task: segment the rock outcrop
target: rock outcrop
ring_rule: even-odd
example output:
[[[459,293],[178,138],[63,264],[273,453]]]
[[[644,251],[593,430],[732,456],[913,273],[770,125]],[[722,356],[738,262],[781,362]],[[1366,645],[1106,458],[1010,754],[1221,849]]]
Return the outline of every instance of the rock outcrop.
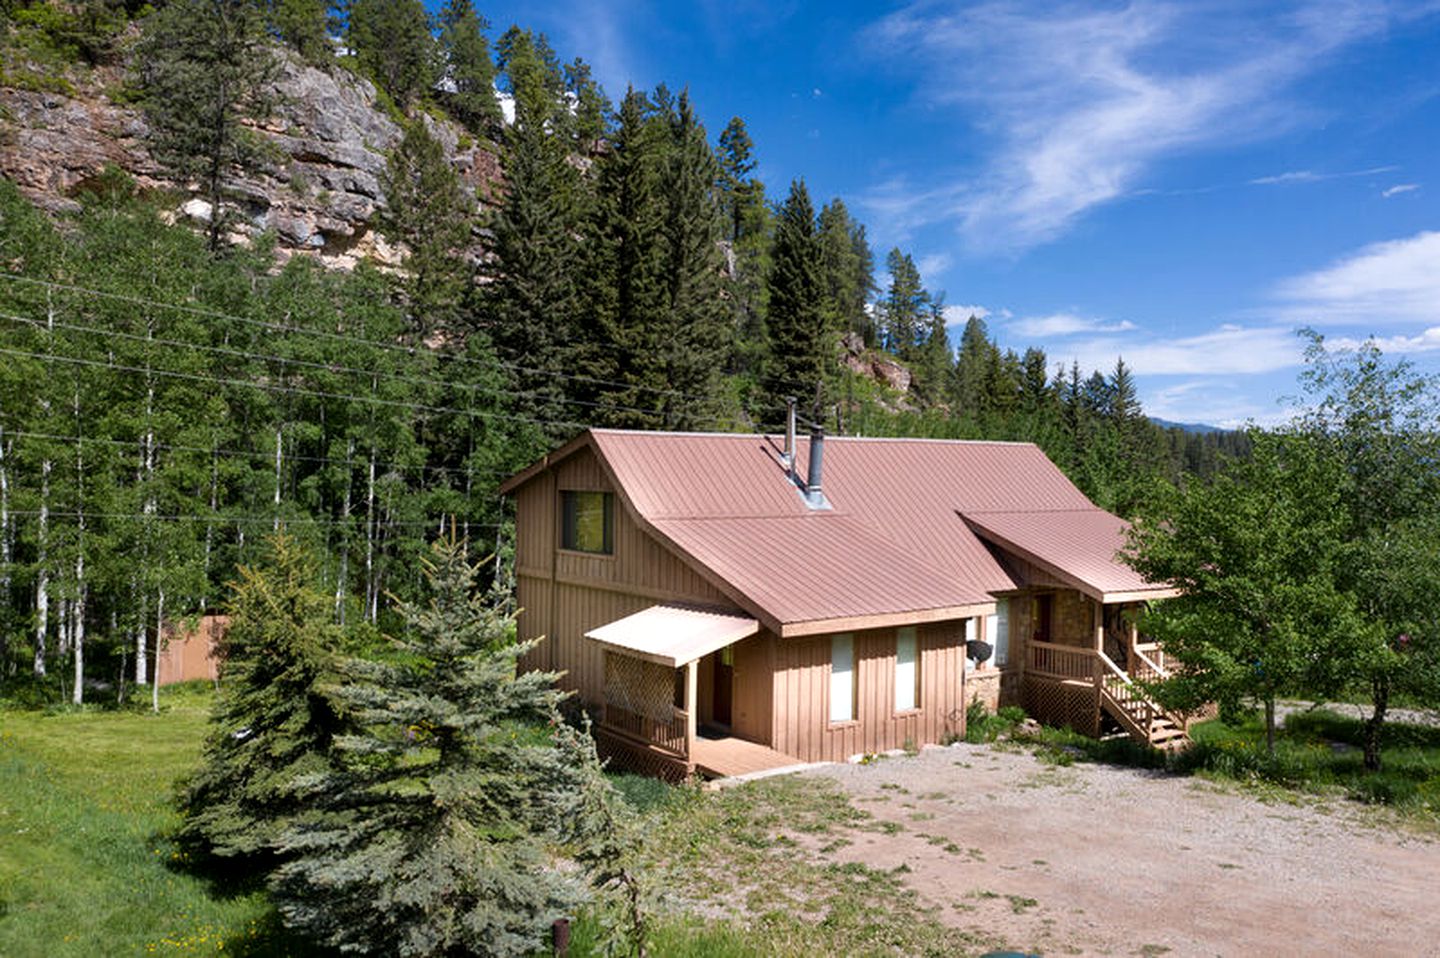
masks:
[[[913,377],[911,371],[888,354],[866,348],[860,336],[852,332],[847,334],[842,340],[842,361],[845,367],[858,374],[866,376],[901,394],[908,394]]]
[[[384,202],[380,181],[388,152],[400,139],[401,129],[379,104],[374,86],[337,65],[325,71],[308,65],[281,50],[274,115],[254,126],[274,147],[272,162],[231,180],[226,185],[242,214],[231,240],[244,243],[272,229],[280,256],[310,255],[336,268],[350,268],[367,255],[392,263],[397,255],[375,231],[375,215]],[[106,91],[120,88],[124,76],[119,69],[96,70],[74,85],[74,95],[0,88],[0,174],[10,179],[38,206],[56,212],[76,207],[76,197],[109,165],[127,172],[143,190],[170,190],[176,195],[174,215],[204,223],[213,212],[188,184],[172,182],[147,151],[145,116],[135,107],[114,101]],[[454,124],[425,115],[424,121],[464,179],[476,188],[500,179],[498,159]]]

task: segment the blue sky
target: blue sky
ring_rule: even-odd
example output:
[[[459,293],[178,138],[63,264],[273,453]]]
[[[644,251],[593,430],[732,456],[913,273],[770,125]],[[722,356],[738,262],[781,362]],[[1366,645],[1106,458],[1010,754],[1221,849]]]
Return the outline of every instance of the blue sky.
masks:
[[[1043,345],[1052,360],[1108,370],[1123,355],[1152,416],[1229,425],[1283,419],[1301,359],[1296,327],[1311,324],[1339,345],[1372,336],[1428,371],[1440,366],[1440,2],[1343,0],[1297,4],[1187,0],[1141,3],[814,3],[738,1],[563,0],[548,4],[481,3],[497,32],[514,21],[547,32],[562,59],[585,57],[613,98],[628,85],[688,87],[713,135],[735,114],[747,121],[771,198],[782,197],[791,178],[804,177],[818,203],[839,195],[868,229],[880,263],[895,244],[914,255],[929,289],[945,291],[956,323],[978,311],[1004,346]]]

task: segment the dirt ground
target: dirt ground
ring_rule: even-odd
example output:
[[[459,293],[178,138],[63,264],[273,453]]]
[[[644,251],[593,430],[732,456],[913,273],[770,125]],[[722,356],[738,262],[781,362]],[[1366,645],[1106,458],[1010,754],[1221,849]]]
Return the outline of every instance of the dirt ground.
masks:
[[[1375,812],[1344,802],[1273,803],[1201,780],[1090,764],[1061,767],[1042,763],[1027,752],[961,744],[863,765],[822,766],[799,773],[838,779],[858,806],[895,825],[891,834],[866,832],[835,856],[879,868],[900,869],[909,885],[940,908],[945,920],[963,929],[999,936],[1015,947],[1046,955],[1440,956],[1440,844],[1433,837],[1384,821]]]

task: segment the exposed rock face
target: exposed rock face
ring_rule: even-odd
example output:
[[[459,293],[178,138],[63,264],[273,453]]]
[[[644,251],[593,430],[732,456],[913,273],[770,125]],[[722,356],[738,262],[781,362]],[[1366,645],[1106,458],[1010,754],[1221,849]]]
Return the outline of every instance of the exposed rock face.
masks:
[[[380,182],[388,151],[398,142],[402,130],[378,105],[374,86],[339,67],[324,71],[304,64],[282,50],[275,115],[255,126],[275,147],[274,160],[268,167],[229,180],[227,186],[243,217],[232,239],[246,243],[265,230],[274,230],[282,258],[298,254],[315,256],[331,267],[350,268],[367,255],[392,264],[398,255],[375,231],[375,214],[384,202]],[[117,86],[123,75],[113,71],[96,71],[74,96],[0,88],[0,174],[13,180],[33,202],[55,212],[76,207],[75,196],[109,164],[128,172],[142,189],[169,188],[179,193],[175,215],[203,224],[212,214],[208,203],[195,196],[190,184],[172,183],[145,147],[146,119],[136,108],[113,103],[104,89]],[[466,181],[476,187],[500,179],[498,159],[481,146],[470,145],[459,126],[427,116],[423,119]]]
[[[848,333],[842,340],[844,366],[857,374],[867,376],[902,394],[908,393],[912,380],[912,372],[887,354],[865,348],[863,340],[856,333]]]

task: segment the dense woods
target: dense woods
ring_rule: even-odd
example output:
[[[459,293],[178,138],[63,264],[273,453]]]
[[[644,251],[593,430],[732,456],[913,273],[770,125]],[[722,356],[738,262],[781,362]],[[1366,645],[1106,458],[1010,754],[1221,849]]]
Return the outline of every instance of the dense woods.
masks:
[[[951,349],[942,293],[927,290],[910,254],[890,250],[884,289],[865,230],[838,197],[818,206],[801,179],[774,197],[754,176],[757,149],[738,116],[712,136],[686,92],[628,90],[612,103],[581,59],[563,63],[545,37],[516,26],[495,35],[469,2],[450,2],[433,22],[415,0],[363,0],[338,11],[302,2],[256,6],[248,0],[183,0],[137,11],[102,1],[74,8],[40,2],[8,7],[4,36],[14,78],[45,62],[123,64],[126,95],[143,107],[152,155],[209,206],[201,228],[172,223],[175,195],[140,191],[117,169],[89,183],[76,212],[57,219],[34,210],[10,185],[0,185],[0,563],[0,660],[7,677],[29,672],[78,702],[90,677],[115,690],[148,682],[167,623],[227,607],[227,586],[266,534],[284,529],[314,551],[336,623],[384,624],[394,601],[412,598],[421,584],[416,558],[449,516],[479,548],[505,555],[505,512],[493,491],[499,480],[586,425],[715,430],[773,428],[789,395],[837,432],[1038,441],[1100,505],[1132,513],[1154,478],[1210,473],[1220,455],[1245,451],[1244,436],[1162,430],[1145,419],[1125,365],[1103,372],[1054,366],[1041,350],[1003,351],[975,317]],[[252,126],[274,103],[271,79],[285,46],[308,62],[370,78],[404,129],[380,181],[386,198],[377,222],[399,259],[330,272],[297,255],[279,267],[266,240],[239,246],[226,238],[246,209],[231,174],[265,158]],[[475,190],[455,173],[437,137],[442,116],[499,156],[502,179]],[[875,376],[876,363],[902,371],[909,382]]]

